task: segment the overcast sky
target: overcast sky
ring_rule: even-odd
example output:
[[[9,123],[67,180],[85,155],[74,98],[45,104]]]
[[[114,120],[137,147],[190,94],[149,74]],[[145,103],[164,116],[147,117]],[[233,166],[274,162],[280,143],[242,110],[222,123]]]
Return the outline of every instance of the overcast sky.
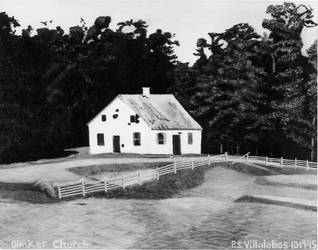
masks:
[[[237,23],[244,22],[248,23],[254,27],[259,34],[263,34],[264,30],[261,26],[263,18],[270,18],[266,13],[267,6],[271,4],[282,4],[284,1],[268,1],[252,0],[248,1],[212,0],[0,0],[0,11],[5,11],[10,15],[15,17],[20,23],[24,27],[30,24],[34,28],[43,27],[40,21],[55,20],[49,27],[61,26],[66,32],[70,26],[79,25],[80,17],[84,18],[90,27],[96,17],[103,15],[107,15],[112,17],[112,22],[111,27],[115,29],[118,22],[130,19],[143,19],[148,23],[150,32],[154,31],[158,28],[176,34],[176,38],[180,43],[180,47],[175,49],[180,61],[187,62],[195,62],[195,45],[198,38],[203,37],[208,39],[207,32],[221,32]],[[303,33],[304,49],[308,47],[317,38],[318,28],[307,29]],[[317,23],[318,11],[318,1],[292,1],[296,3],[303,3],[311,5],[314,9],[315,20]]]

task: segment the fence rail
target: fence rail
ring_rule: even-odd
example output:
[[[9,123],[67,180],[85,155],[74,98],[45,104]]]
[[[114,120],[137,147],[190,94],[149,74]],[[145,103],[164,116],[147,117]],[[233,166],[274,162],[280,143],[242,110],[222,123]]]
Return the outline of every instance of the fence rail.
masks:
[[[295,160],[279,158],[272,158],[260,156],[252,156],[248,153],[242,156],[229,155],[225,153],[223,154],[210,156],[209,154],[206,159],[190,160],[180,160],[178,161],[175,159],[174,163],[152,169],[140,171],[117,177],[93,182],[85,182],[84,178],[77,182],[60,184],[55,185],[57,190],[58,197],[59,199],[78,196],[85,196],[89,194],[101,192],[107,192],[110,190],[119,189],[123,189],[128,186],[135,185],[140,185],[145,182],[155,180],[155,179],[159,180],[160,176],[172,173],[176,173],[182,170],[189,169],[193,170],[198,167],[208,165],[219,162],[233,162],[231,163],[243,162],[258,163],[282,168],[287,167],[311,169],[309,168],[317,168],[317,162],[304,161],[295,159]]]

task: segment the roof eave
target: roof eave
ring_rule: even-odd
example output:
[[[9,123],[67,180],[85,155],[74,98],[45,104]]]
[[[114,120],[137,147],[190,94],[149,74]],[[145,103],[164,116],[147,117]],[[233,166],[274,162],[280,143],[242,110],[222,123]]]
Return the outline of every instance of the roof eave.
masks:
[[[166,130],[171,130],[169,131],[174,130],[198,130],[202,131],[204,129],[200,128],[151,128],[151,130],[161,130],[159,131]]]

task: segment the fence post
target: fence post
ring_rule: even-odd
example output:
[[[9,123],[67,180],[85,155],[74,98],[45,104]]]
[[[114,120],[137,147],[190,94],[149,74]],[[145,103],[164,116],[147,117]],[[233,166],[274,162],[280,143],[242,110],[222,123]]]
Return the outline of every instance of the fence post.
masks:
[[[249,155],[247,153],[246,158],[246,162],[249,162]]]
[[[122,174],[122,187],[124,190],[124,176]]]
[[[177,172],[177,165],[176,160],[175,158],[174,165],[174,171],[176,175]]]
[[[82,189],[82,195],[85,196],[85,184],[84,179],[81,179]]]
[[[211,165],[211,162],[210,155],[208,155],[208,165]]]
[[[281,157],[280,162],[280,166],[283,167],[283,157]]]
[[[268,157],[266,155],[265,160],[265,166],[267,166],[268,162]]]
[[[138,184],[141,185],[141,182],[140,171],[138,171]]]
[[[104,185],[105,191],[107,194],[107,182],[105,177],[104,181]]]
[[[61,199],[62,198],[61,194],[61,190],[59,184],[57,187],[58,194],[58,198]]]
[[[191,164],[191,168],[193,171],[194,167],[194,161],[192,159]]]
[[[228,155],[228,153],[226,151],[224,155],[225,161],[227,161]]]
[[[306,168],[308,171],[309,167],[309,162],[310,161],[306,160]]]
[[[159,180],[159,170],[157,166],[156,171],[157,180]]]
[[[297,158],[295,158],[295,162],[294,166],[295,170],[297,166]]]

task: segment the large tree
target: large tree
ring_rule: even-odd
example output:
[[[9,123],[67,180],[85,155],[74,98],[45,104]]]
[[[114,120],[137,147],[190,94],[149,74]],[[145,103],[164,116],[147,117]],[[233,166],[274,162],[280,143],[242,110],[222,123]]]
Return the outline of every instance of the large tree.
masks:
[[[268,83],[271,83],[270,96],[270,106],[272,110],[268,116],[275,128],[275,132],[270,137],[274,144],[278,144],[282,148],[281,152],[288,155],[298,155],[304,158],[309,156],[308,152],[312,147],[311,140],[315,134],[315,122],[316,112],[310,112],[310,106],[316,103],[315,99],[309,96],[310,89],[312,88],[312,83],[310,83],[310,74],[313,73],[307,57],[302,54],[301,50],[303,45],[301,35],[303,29],[316,26],[312,19],[312,9],[304,5],[297,5],[285,2],[283,5],[270,5],[267,9],[267,13],[271,15],[271,19],[265,19],[262,26],[270,31],[269,39],[269,53],[271,57],[271,66],[268,72],[269,78]]]
[[[223,33],[209,33],[212,42],[208,42],[204,39],[199,39],[197,44],[198,48],[197,50],[199,58],[189,73],[193,72],[196,80],[187,79],[187,84],[180,90],[184,93],[188,92],[192,96],[187,96],[187,101],[192,104],[193,115],[199,120],[204,127],[204,144],[206,150],[215,150],[215,145],[219,146],[233,152],[240,152],[240,147],[246,150],[255,148],[256,134],[259,131],[262,114],[260,111],[262,104],[262,97],[259,90],[262,82],[266,74],[261,67],[257,66],[257,60],[259,52],[259,36],[250,25],[242,23],[234,26]],[[211,54],[208,58],[204,50],[209,50]],[[181,95],[176,90],[176,95]]]
[[[266,155],[307,158],[314,159],[314,154],[316,147],[316,66],[314,62],[315,54],[314,46],[308,50],[308,57],[301,53],[302,45],[301,34],[302,30],[316,25],[312,20],[312,9],[304,5],[297,5],[290,3],[285,3],[281,5],[270,5],[266,11],[272,17],[263,21],[263,27],[270,31],[269,35],[265,34],[261,37],[247,24],[238,24],[222,33],[209,33],[211,41],[202,38],[198,40],[196,54],[199,58],[192,67],[179,63],[175,72],[175,84],[171,89],[188,108],[204,127],[203,147],[207,150],[216,150],[216,146],[225,144],[228,151],[239,152],[239,147],[243,148],[243,152],[252,151]]]
[[[307,50],[309,62],[308,71],[309,76],[305,86],[307,93],[305,93],[305,98],[304,103],[305,109],[306,115],[307,113],[306,121],[312,123],[308,126],[309,128],[308,134],[310,141],[310,159],[313,160],[317,159],[316,153],[317,151],[317,41],[316,39],[312,46]],[[308,139],[306,142],[306,147],[308,148]]]
[[[50,114],[51,110],[46,100],[46,85],[42,78],[51,61],[51,51],[48,45],[35,37],[30,37],[27,31],[24,31],[22,36],[16,36],[14,29],[20,24],[13,18],[4,13],[0,13],[0,81],[0,101],[1,105],[0,116],[0,139],[0,161],[7,162],[19,159],[20,160],[32,159],[38,155],[46,156],[53,155],[60,150],[61,145],[55,131],[48,132],[49,125],[52,120]]]

